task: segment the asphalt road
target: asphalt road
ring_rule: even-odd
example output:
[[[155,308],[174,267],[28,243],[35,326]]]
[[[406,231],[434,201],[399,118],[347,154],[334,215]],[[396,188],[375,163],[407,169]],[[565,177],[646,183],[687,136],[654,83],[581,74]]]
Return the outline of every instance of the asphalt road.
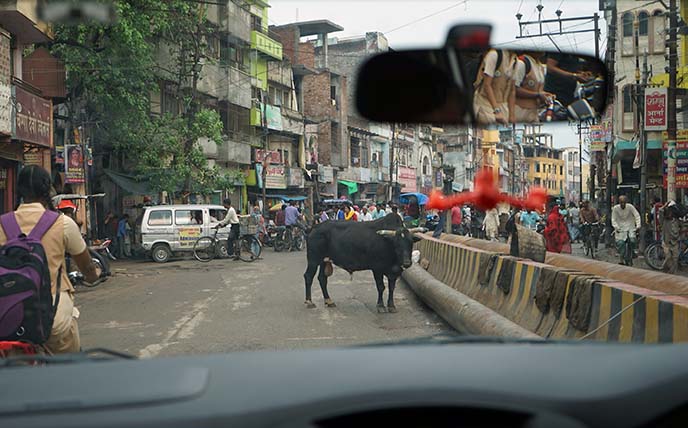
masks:
[[[77,305],[81,313],[79,323],[83,348],[104,347],[144,357],[163,355],[196,354],[248,350],[268,350],[314,348],[397,340],[453,331],[442,320],[423,304],[403,282],[397,283],[395,298],[398,313],[376,313],[376,291],[371,272],[358,272],[352,277],[337,267],[328,285],[329,294],[337,304],[336,308],[325,308],[316,277],[313,287],[313,300],[318,308],[308,310],[304,304],[303,274],[305,267],[305,252],[277,253],[268,248],[264,251],[262,259],[252,263],[229,260],[216,260],[206,264],[187,259],[159,265],[151,261],[113,262],[114,277],[95,288],[78,288]]]

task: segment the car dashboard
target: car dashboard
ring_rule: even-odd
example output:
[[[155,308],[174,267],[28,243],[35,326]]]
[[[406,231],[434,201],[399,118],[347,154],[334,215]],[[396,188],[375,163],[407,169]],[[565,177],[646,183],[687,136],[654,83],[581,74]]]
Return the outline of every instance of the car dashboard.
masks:
[[[310,427],[333,428],[364,425],[389,426],[486,427],[607,427],[685,426],[688,419],[688,367],[685,363],[688,345],[629,345],[586,342],[502,344],[490,343],[367,346],[299,351],[257,352],[134,360],[114,360],[33,367],[10,367],[2,368],[0,410],[3,426],[10,427],[186,427]]]

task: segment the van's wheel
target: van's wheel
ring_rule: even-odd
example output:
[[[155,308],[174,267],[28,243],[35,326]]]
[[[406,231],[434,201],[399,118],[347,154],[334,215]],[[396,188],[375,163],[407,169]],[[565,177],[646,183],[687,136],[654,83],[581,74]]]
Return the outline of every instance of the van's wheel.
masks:
[[[165,244],[158,244],[153,247],[151,252],[152,258],[155,262],[164,263],[168,261],[172,255],[169,247]]]

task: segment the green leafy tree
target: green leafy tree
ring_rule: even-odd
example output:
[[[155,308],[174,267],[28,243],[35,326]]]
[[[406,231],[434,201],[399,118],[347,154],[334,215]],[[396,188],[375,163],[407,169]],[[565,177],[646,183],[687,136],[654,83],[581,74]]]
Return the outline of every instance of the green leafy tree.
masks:
[[[184,0],[121,0],[114,2],[119,19],[111,25],[85,24],[74,26],[56,26],[52,51],[65,62],[68,73],[68,99],[66,105],[72,126],[87,125],[98,151],[111,151],[127,161],[122,165],[131,168],[131,172],[148,180],[154,190],[187,195],[192,192],[205,193],[218,189],[230,189],[240,173],[223,171],[209,166],[199,142],[203,139],[216,144],[222,143],[222,125],[218,112],[203,106],[197,87],[204,65],[208,60],[208,41],[214,31],[206,18],[208,6]],[[170,83],[180,104],[176,115],[151,115],[151,93],[158,91],[161,79]]]

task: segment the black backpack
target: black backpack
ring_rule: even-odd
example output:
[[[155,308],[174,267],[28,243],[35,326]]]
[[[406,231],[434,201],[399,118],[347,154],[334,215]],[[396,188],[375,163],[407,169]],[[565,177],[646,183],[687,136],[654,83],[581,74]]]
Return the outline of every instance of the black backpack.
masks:
[[[50,335],[59,299],[61,268],[58,272],[56,297],[54,304],[51,289],[51,281],[48,260],[41,239],[58,219],[60,215],[53,211],[46,211],[28,236],[22,233],[13,211],[0,216],[0,223],[5,233],[7,240],[4,246],[0,247],[0,341],[24,341],[39,345],[45,343]]]
[[[483,62],[485,57],[491,49],[489,49],[476,57],[467,60],[464,67],[467,82],[473,82],[473,86],[475,90],[479,89],[482,84],[483,78]],[[503,52],[499,49],[494,49],[497,53],[497,60],[495,69],[498,70],[502,64],[503,58]]]

